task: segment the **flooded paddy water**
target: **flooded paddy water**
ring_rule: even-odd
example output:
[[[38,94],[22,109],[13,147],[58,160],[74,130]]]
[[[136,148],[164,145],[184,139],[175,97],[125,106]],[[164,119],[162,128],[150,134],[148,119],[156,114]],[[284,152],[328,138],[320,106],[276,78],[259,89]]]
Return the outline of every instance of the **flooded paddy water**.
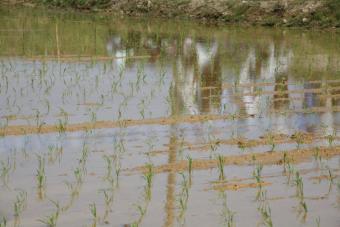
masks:
[[[0,9],[0,226],[273,226],[340,226],[340,34],[330,32],[198,25],[187,21],[166,21],[154,19],[122,19],[114,17],[72,13],[55,13],[28,9]]]

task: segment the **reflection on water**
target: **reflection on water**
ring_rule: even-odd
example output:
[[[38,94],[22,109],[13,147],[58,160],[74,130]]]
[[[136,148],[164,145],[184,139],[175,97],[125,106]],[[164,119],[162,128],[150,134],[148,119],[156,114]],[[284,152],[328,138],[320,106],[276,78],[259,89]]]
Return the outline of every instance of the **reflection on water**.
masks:
[[[286,126],[291,127],[285,122],[285,117],[279,113],[291,110],[296,113],[296,126],[310,132],[314,127],[308,121],[303,110],[312,108],[321,114],[314,115],[312,121],[326,122],[328,132],[335,126],[330,126],[338,123],[338,116],[334,109],[339,102],[339,89],[337,80],[340,72],[339,47],[339,36],[335,34],[313,34],[306,32],[257,29],[248,29],[204,27],[185,23],[181,26],[166,22],[101,19],[83,19],[78,21],[73,17],[61,16],[49,17],[41,13],[42,20],[38,20],[29,13],[24,11],[20,17],[12,17],[9,11],[1,16],[0,36],[2,64],[11,70],[10,64],[19,64],[28,72],[32,66],[37,67],[33,70],[46,70],[47,74],[56,73],[49,70],[57,60],[63,61],[64,72],[80,58],[89,56],[86,61],[99,61],[97,65],[85,66],[97,73],[109,76],[123,70],[128,75],[139,71],[145,74],[166,74],[168,83],[161,91],[163,97],[170,95],[171,103],[166,109],[173,109],[172,114],[161,107],[153,117],[165,117],[171,115],[194,114],[233,114],[263,117],[273,117],[281,132],[287,132]],[[3,108],[1,113],[4,117],[16,114]],[[103,75],[101,81],[95,80],[102,85],[101,89],[108,90],[103,81],[108,79]],[[103,72],[101,67],[107,68],[106,64],[110,64],[111,72]],[[80,66],[73,69],[78,76],[83,70]],[[10,103],[4,94],[1,99],[1,103]],[[48,60],[47,64],[39,65],[41,58]],[[121,114],[122,110],[112,107],[113,111],[119,112],[116,116]],[[135,115],[128,115],[124,118],[139,118]],[[59,91],[68,86],[59,85]],[[59,108],[66,109],[66,105],[60,104]],[[147,98],[137,101],[145,103]],[[10,80],[9,86],[16,87]],[[22,74],[23,72],[10,72],[14,74]],[[20,104],[30,106],[28,102]],[[79,115],[86,115],[80,110]],[[132,77],[128,83],[134,82]],[[21,56],[12,60],[14,56]],[[100,116],[107,116],[103,112]],[[8,55],[12,58],[3,58]],[[151,113],[152,109],[145,112]],[[9,96],[13,95],[10,90]]]

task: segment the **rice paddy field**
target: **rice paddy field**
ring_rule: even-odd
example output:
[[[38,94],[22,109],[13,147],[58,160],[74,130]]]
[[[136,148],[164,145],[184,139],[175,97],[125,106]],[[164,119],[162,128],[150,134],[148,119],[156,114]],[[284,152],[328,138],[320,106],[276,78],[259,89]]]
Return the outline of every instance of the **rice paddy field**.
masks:
[[[0,8],[0,226],[166,226],[245,226],[319,226],[340,227],[340,36],[335,32],[201,25],[187,21],[123,18],[67,12],[61,13],[36,9]]]

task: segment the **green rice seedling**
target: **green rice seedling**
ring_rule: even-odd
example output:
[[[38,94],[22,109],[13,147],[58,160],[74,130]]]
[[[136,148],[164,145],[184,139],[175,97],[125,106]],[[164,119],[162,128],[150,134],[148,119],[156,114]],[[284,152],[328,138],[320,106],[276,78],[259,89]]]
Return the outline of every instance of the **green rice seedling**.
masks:
[[[70,198],[67,204],[62,207],[61,211],[65,212],[66,211],[71,207],[74,201],[79,195],[81,185],[79,185],[76,183],[71,183],[66,181],[64,182],[68,189],[70,193]]]
[[[298,216],[300,217],[302,222],[305,222],[307,217],[307,214],[308,210],[307,205],[302,197],[301,199],[300,197],[297,209]]]
[[[77,167],[74,171],[74,175],[76,179],[77,184],[80,185],[83,183],[84,172],[83,172],[81,168]]]
[[[147,164],[146,166],[147,168],[147,172],[143,175],[145,176],[143,176],[146,181],[146,187],[145,185],[146,193],[146,199],[147,197],[149,201],[151,198],[151,190],[153,178],[154,175],[153,170],[153,165],[151,164]]]
[[[9,119],[7,118],[3,119],[0,119],[0,128],[3,133],[4,134],[0,136],[3,137],[5,132],[6,127],[8,127],[9,123]]]
[[[256,201],[261,201],[265,200],[265,192],[263,192],[262,187],[262,173],[263,165],[258,164],[257,166],[256,164],[255,170],[253,172],[253,177],[255,178],[257,185],[258,190],[256,196]]]
[[[189,156],[187,156],[188,164],[188,171],[189,177],[191,180],[192,172],[192,158]]]
[[[187,179],[184,173],[180,173],[181,177],[182,175],[181,189],[178,200],[179,210],[179,215],[178,217],[180,221],[184,224],[185,219],[184,219],[188,204],[189,196],[189,190],[190,184]]]
[[[112,157],[113,156],[110,156],[104,155],[103,158],[105,160],[106,164],[106,177],[105,175],[104,179],[111,179],[112,177],[112,168],[114,167],[112,167],[114,160]]]
[[[307,205],[304,200],[300,200],[300,205],[303,210],[304,213],[307,213],[308,211]]]
[[[96,224],[98,220],[97,211],[96,204],[94,203],[90,204],[89,205],[90,213],[91,213],[94,225]]]
[[[52,215],[47,216],[43,219],[39,219],[38,221],[44,224],[49,227],[56,227],[57,225],[57,221],[59,217],[60,209],[59,203],[54,201],[50,200],[55,206],[56,207],[56,211],[51,214]]]
[[[224,192],[220,192],[219,197],[220,200],[222,200],[222,210],[221,215],[223,219],[223,226],[231,227],[235,227],[236,226],[235,221],[235,215],[236,213],[229,209],[227,201],[227,194]]]
[[[46,182],[45,165],[45,159],[41,155],[37,155],[38,162],[38,166],[37,171],[36,178],[39,190],[45,187],[46,186]]]
[[[67,125],[67,122],[64,121],[60,119],[58,119],[57,129],[59,133],[59,135],[65,134]]]
[[[110,190],[104,189],[100,190],[100,192],[102,192],[104,196],[105,206],[104,220],[106,220],[108,216],[109,212],[111,212],[111,208],[113,201],[114,195],[113,190],[109,189]]]
[[[138,227],[140,224],[147,211],[148,205],[148,201],[145,201],[147,202],[143,205],[145,206],[139,205],[135,205],[136,208],[139,214],[138,220],[133,222],[131,225],[132,226]]]
[[[304,140],[304,137],[302,132],[298,132],[298,131],[296,132],[290,137],[296,142],[297,146],[297,150],[300,150],[301,144],[303,144]]]
[[[66,181],[64,182],[68,189],[69,189],[70,193],[70,197],[73,198],[74,198],[79,195],[80,188],[79,186],[81,185],[77,184],[73,184],[69,182]]]
[[[336,176],[334,176],[330,167],[328,166],[326,166],[326,169],[328,173],[328,179],[331,185],[332,184],[334,183],[334,178],[335,180]]]
[[[316,223],[317,227],[320,227],[321,225],[320,226],[321,222],[320,217],[321,216],[317,217],[315,221],[316,221]]]
[[[263,204],[259,206],[261,207],[258,208],[261,214],[263,224],[268,227],[272,227],[273,225],[271,214],[271,210],[268,204],[266,203]]]
[[[19,193],[16,197],[16,200],[14,204],[14,215],[15,217],[19,217],[25,208],[26,207],[27,199],[27,192],[23,191],[19,191]]]
[[[16,169],[16,162],[17,160],[16,155],[17,153],[16,148],[11,148],[10,151],[10,158],[11,162],[10,167],[11,165],[11,170],[13,173]]]
[[[49,227],[56,227],[57,225],[58,213],[54,213],[48,216],[43,219],[39,220],[42,223]]]
[[[41,132],[43,125],[47,124],[44,122],[40,122],[38,126],[37,125],[37,129],[38,133],[42,133]]]
[[[9,174],[11,169],[10,160],[8,156],[7,161],[7,162],[6,162],[2,160],[0,161],[1,167],[1,175],[0,175],[2,180],[5,186],[6,184],[7,186],[9,179]]]
[[[288,155],[286,151],[284,151],[283,156],[283,172],[286,173],[287,169],[286,167],[289,162]]]
[[[246,142],[244,142],[240,140],[241,141],[238,141],[237,145],[238,143],[238,148],[239,148],[243,151],[241,152],[245,152],[247,147],[245,143]]]
[[[87,145],[85,144],[87,143],[84,143],[82,148],[81,157],[79,161],[80,166],[83,173],[86,173],[86,165],[89,153],[89,149]]]
[[[320,154],[320,148],[318,147],[317,146],[313,152],[313,155],[314,159],[318,164],[319,166],[321,164],[322,158]]]
[[[145,101],[143,98],[139,104],[139,112],[143,120],[145,117]]]
[[[262,173],[263,165],[259,164],[258,164],[253,172],[253,176],[255,179],[257,184],[261,184],[262,182]]]
[[[97,120],[97,116],[96,112],[92,111],[90,115],[90,120],[93,125]]]
[[[141,205],[137,205],[137,209],[139,212],[140,220],[145,214],[147,209],[145,208],[147,207],[142,207]]]
[[[295,176],[295,182],[294,180],[296,187],[296,195],[298,198],[302,198],[304,197],[303,182],[302,178],[299,173],[300,172],[296,171]]]
[[[271,147],[270,152],[273,152],[275,149],[276,145],[274,135],[271,133],[269,133],[267,137],[267,141]]]
[[[119,184],[119,178],[121,170],[121,164],[119,156],[118,155],[115,159],[115,170],[116,182],[116,186],[120,185]]]
[[[295,169],[293,165],[289,162],[287,165],[288,169],[287,182],[287,184],[290,184],[292,175],[294,175],[295,171]]]
[[[227,227],[234,227],[236,226],[234,218],[235,214],[235,212],[232,212],[232,211],[228,209],[226,215],[227,217],[225,221]]]
[[[6,227],[7,225],[7,219],[5,217],[1,217],[3,218],[0,220],[0,227]]]
[[[218,155],[217,159],[218,163],[219,175],[219,180],[223,180],[225,179],[224,170],[224,157],[222,155]]]
[[[336,138],[336,130],[334,130],[332,134],[327,135],[326,138],[328,142],[329,147],[333,147],[333,144]]]
[[[48,162],[52,164],[54,164],[56,160],[60,160],[58,161],[60,162],[62,154],[63,154],[63,147],[59,147],[51,145],[49,145],[48,148]]]
[[[212,141],[208,144],[210,144],[211,151],[214,152],[217,150],[220,144],[220,141]]]

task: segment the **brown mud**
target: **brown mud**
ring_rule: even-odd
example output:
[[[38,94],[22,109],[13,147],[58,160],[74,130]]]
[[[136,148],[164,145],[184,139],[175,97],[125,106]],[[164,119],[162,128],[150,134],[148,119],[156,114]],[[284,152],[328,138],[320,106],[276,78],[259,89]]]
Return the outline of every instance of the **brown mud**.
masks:
[[[283,152],[281,151],[279,152],[277,151],[261,153],[250,153],[239,155],[234,155],[224,156],[224,166],[232,165],[236,165],[240,166],[257,164],[266,165],[285,165],[289,163],[295,163],[293,164],[302,163],[308,161],[315,155],[316,149],[306,148],[304,149],[295,149]],[[175,172],[188,171],[188,161],[179,161],[174,163],[156,166],[153,167],[153,171],[156,173],[171,172]],[[209,159],[196,159],[192,161],[192,170],[199,170],[215,168],[218,166],[218,161]],[[323,158],[328,159],[335,156],[340,155],[340,146],[336,146],[332,147],[318,147],[318,155]],[[130,169],[126,170],[132,173],[137,173],[149,171],[147,166],[140,166],[135,168]]]

